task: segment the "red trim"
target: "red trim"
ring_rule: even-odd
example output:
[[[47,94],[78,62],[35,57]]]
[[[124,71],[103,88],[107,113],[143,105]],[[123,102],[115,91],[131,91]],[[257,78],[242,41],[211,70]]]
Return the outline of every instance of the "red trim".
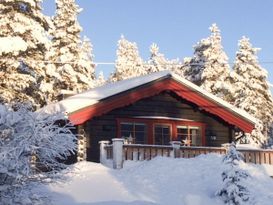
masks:
[[[123,122],[128,122],[145,123],[147,126],[148,144],[155,144],[154,135],[154,125],[158,124],[169,125],[171,129],[171,140],[177,140],[177,131],[176,127],[185,125],[186,126],[196,126],[201,127],[202,131],[202,146],[205,146],[206,144],[206,140],[205,133],[206,125],[205,123],[190,121],[176,120],[156,119],[136,118],[118,118],[117,121],[117,137],[121,137],[120,123]]]
[[[248,121],[242,117],[238,116],[233,112],[223,107],[216,102],[210,99],[208,99],[200,93],[192,90],[188,87],[170,78],[155,82],[133,89],[134,90],[124,92],[108,98],[94,105],[90,106],[69,114],[69,118],[71,122],[77,125],[81,124],[95,116],[99,116],[103,114],[111,111],[111,110],[129,105],[141,99],[152,96],[158,94],[163,91],[168,90],[172,91],[182,98],[194,103],[199,106],[199,108],[211,113],[221,118],[225,121],[240,128],[242,130],[249,133],[254,129],[254,124]]]

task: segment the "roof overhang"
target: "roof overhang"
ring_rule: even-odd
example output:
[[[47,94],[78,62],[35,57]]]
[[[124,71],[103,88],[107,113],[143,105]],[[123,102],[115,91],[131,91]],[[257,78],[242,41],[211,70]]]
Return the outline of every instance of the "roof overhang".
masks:
[[[256,123],[255,119],[241,110],[235,108],[231,105],[220,99],[206,92],[197,86],[182,78],[178,77],[174,74],[169,74],[157,79],[138,86],[113,95],[100,100],[96,103],[91,105],[72,112],[68,113],[68,117],[70,121],[76,125],[79,125],[92,118],[109,112],[114,109],[126,106],[134,103],[144,98],[150,97],[160,93],[168,90],[173,92],[180,97],[197,105],[199,108],[219,117],[230,124],[236,126],[245,132],[250,133],[254,128]]]

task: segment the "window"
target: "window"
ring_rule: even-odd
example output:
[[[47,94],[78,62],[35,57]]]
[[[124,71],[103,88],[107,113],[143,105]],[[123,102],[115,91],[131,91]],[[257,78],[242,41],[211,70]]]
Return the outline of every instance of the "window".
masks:
[[[157,123],[154,127],[154,141],[156,145],[169,145],[171,134],[171,132],[170,125],[158,124]]]
[[[202,146],[202,140],[201,127],[195,126],[177,126],[177,139],[182,141],[185,145]]]
[[[121,137],[125,138],[126,139],[131,140],[131,143],[138,144],[147,144],[147,128],[146,124],[142,123],[126,122],[122,122],[121,125]]]

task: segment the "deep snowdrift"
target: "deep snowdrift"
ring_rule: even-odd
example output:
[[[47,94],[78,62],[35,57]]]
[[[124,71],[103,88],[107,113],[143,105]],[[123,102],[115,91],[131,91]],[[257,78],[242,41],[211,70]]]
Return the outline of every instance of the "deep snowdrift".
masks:
[[[120,205],[150,205],[154,204],[171,205],[223,205],[223,203],[219,198],[215,197],[215,193],[219,188],[221,184],[221,174],[224,168],[221,162],[222,157],[215,154],[210,154],[191,159],[176,159],[159,157],[150,161],[138,162],[126,162],[123,170],[114,170],[99,164],[87,162],[82,162],[72,166],[73,173],[66,174],[67,178],[65,182],[60,182],[47,186],[49,194],[53,195],[54,204],[59,205]],[[244,164],[240,167],[249,171],[252,177],[248,182],[249,188],[255,198],[255,203],[262,205],[272,205],[273,197],[273,180],[268,176],[268,171],[273,171],[273,166],[259,166]]]

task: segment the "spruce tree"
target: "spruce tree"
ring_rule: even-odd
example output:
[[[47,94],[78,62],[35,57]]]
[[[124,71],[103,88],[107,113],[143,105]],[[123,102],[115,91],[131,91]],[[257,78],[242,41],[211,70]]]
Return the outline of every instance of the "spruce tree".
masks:
[[[78,22],[77,17],[81,10],[74,0],[56,0],[56,14],[53,19],[54,29],[52,33],[53,37],[52,41],[53,45],[53,52],[51,58],[58,73],[59,73],[60,77],[55,83],[55,88],[59,90],[70,90],[80,92],[89,88],[93,87],[93,81],[95,78],[92,50],[92,46],[88,38],[86,38],[82,41],[80,37],[80,33],[82,29]]]
[[[230,69],[228,63],[228,58],[223,49],[221,42],[221,34],[219,28],[214,24],[210,27],[211,35],[207,38],[203,39],[194,46],[194,56],[186,61],[184,67],[184,74],[187,79],[200,86],[211,93],[217,95],[217,96],[229,101],[228,94],[232,89],[229,83],[230,74],[229,76]]]
[[[153,43],[150,47],[150,51],[151,55],[149,60],[147,64],[148,67],[147,72],[149,73],[156,72],[164,70],[168,70],[172,71],[181,75],[183,73],[181,69],[182,68],[182,64],[179,63],[178,59],[170,60],[166,59],[164,55],[165,54],[163,54],[159,52],[159,48],[157,44]]]
[[[47,103],[47,95],[41,90],[47,86],[48,76],[45,70],[44,57],[50,47],[50,43],[47,31],[50,26],[50,20],[41,13],[41,8],[40,4],[42,0],[21,0],[19,1],[3,0],[0,3],[0,68],[0,77],[1,81],[0,86],[0,103],[30,102],[34,108],[42,106]]]
[[[113,82],[122,80],[138,76],[144,75],[148,72],[145,69],[143,61],[139,55],[137,44],[133,42],[127,41],[123,35],[122,35],[120,40],[118,42],[117,57],[115,65],[115,69],[114,73],[112,73],[110,77],[110,81]]]
[[[234,100],[234,105],[244,110],[261,121],[262,125],[259,126],[255,129],[260,129],[265,136],[267,135],[268,129],[272,122],[273,108],[273,101],[272,96],[269,89],[269,85],[267,81],[267,71],[261,67],[258,61],[257,53],[259,49],[253,47],[248,38],[242,37],[238,44],[239,48],[237,52],[232,75],[235,87]],[[262,143],[265,142],[266,138],[258,140]],[[261,135],[252,137],[258,138],[262,137]],[[256,130],[256,135],[257,135],[258,130]]]
[[[239,152],[237,151],[234,143],[232,143],[229,148],[227,153],[223,159],[223,162],[226,167],[226,170],[222,173],[222,177],[223,183],[221,189],[215,194],[221,197],[226,204],[233,205],[238,205],[249,204],[250,198],[250,193],[245,182],[250,177],[248,173],[240,168],[238,164],[243,163],[243,155]]]

